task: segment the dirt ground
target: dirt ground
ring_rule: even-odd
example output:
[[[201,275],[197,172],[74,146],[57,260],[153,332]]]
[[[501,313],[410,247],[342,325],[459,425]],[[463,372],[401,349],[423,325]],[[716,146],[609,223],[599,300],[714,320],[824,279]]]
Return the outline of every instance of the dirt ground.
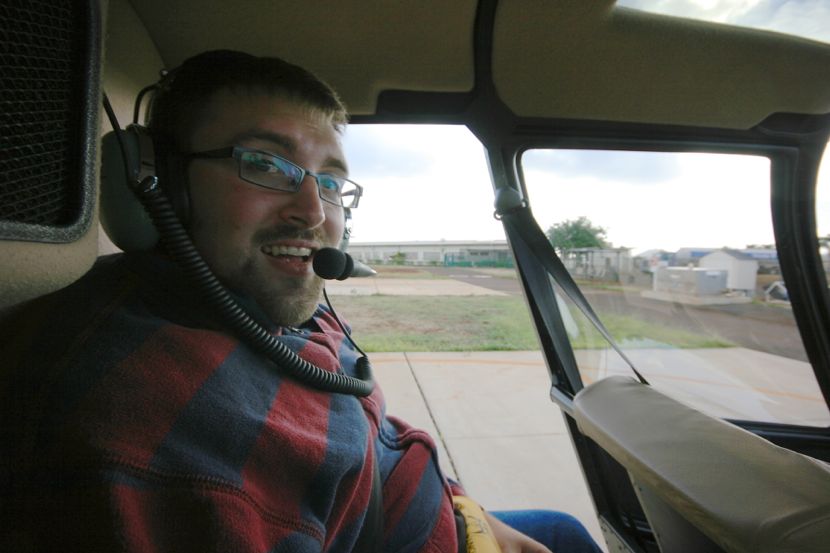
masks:
[[[679,329],[720,338],[747,348],[802,361],[808,361],[790,307],[784,303],[767,304],[760,302],[712,306],[694,306],[645,298],[641,297],[639,288],[602,289],[585,286],[583,292],[601,318],[604,313],[634,315],[654,323],[666,325]],[[520,283],[511,270],[492,270],[455,267],[419,267],[418,270],[428,271],[437,277],[450,278],[511,294],[521,295]],[[769,275],[777,280],[781,276]]]

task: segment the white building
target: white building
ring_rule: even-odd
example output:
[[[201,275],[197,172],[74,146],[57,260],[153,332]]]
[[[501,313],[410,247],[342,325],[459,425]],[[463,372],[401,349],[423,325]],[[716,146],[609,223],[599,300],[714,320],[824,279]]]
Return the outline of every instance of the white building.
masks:
[[[654,271],[653,290],[656,293],[669,294],[674,298],[681,296],[699,297],[720,295],[727,290],[727,272],[723,270],[710,269],[698,267],[659,267]]]
[[[400,262],[409,265],[441,265],[513,267],[513,258],[506,240],[484,241],[474,241],[443,240],[437,241],[389,242],[377,242],[349,243],[348,253],[357,260],[370,265]]]
[[[734,250],[722,249],[703,256],[698,264],[702,268],[727,271],[727,289],[743,292],[746,296],[751,297],[755,294],[759,262],[747,254]]]

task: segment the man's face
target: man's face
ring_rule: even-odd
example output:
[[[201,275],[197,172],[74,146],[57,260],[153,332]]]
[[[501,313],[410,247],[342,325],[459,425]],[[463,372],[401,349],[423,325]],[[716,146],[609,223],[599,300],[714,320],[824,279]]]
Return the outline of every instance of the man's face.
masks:
[[[342,208],[320,200],[314,177],[306,176],[299,191],[292,193],[263,188],[240,179],[236,159],[194,159],[188,169],[192,217],[191,234],[197,249],[220,279],[233,290],[251,297],[266,311],[275,323],[286,326],[297,325],[309,319],[319,301],[323,283],[312,271],[311,258],[316,250],[326,246],[337,247],[344,232],[344,213]],[[222,90],[213,96],[190,140],[190,151],[205,151],[233,145],[253,148],[277,154],[312,172],[345,174],[346,166],[338,134],[329,122],[299,105],[265,93]]]

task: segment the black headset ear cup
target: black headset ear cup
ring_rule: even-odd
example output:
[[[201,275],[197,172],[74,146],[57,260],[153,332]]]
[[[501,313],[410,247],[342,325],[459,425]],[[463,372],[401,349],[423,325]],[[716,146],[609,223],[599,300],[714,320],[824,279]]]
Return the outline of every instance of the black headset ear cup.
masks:
[[[170,200],[182,224],[188,226],[190,215],[190,205],[185,160],[179,156],[165,155],[169,148],[157,148],[148,130],[144,126],[130,125],[121,134],[121,142],[125,148],[123,154],[115,132],[107,133],[102,140],[102,157],[100,219],[103,227],[114,244],[124,251],[153,250],[159,239],[159,235],[141,203],[132,192],[131,182],[141,181],[149,176],[157,176],[160,185]]]

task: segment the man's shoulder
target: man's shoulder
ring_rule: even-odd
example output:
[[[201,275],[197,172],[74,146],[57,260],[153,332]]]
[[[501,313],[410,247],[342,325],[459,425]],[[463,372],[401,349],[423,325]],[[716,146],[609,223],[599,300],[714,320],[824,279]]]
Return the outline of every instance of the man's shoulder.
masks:
[[[150,282],[139,266],[142,262],[129,255],[115,255],[99,259],[91,270],[79,280],[62,290],[27,304],[2,325],[4,331],[0,338],[0,357],[10,380],[23,383],[47,380],[57,395],[73,397],[106,381],[119,382],[127,388],[136,388],[136,372],[123,369],[129,367],[145,370],[149,367],[174,367],[183,366],[192,360],[225,355],[234,345],[234,340],[197,325],[186,325],[167,314],[179,308],[170,305],[177,292],[165,291],[162,284]],[[155,386],[164,390],[164,384],[159,383]],[[151,378],[147,387],[154,385]]]
[[[105,353],[109,345],[116,347],[123,338],[135,333],[133,329],[137,326],[160,326],[164,321],[154,320],[144,298],[142,279],[130,265],[130,255],[115,254],[99,258],[91,269],[77,281],[62,289],[19,306],[6,316],[0,326],[0,353],[6,361],[16,358],[28,364],[35,360],[41,364],[50,365],[62,355],[87,349],[87,344],[93,344],[99,353]]]

